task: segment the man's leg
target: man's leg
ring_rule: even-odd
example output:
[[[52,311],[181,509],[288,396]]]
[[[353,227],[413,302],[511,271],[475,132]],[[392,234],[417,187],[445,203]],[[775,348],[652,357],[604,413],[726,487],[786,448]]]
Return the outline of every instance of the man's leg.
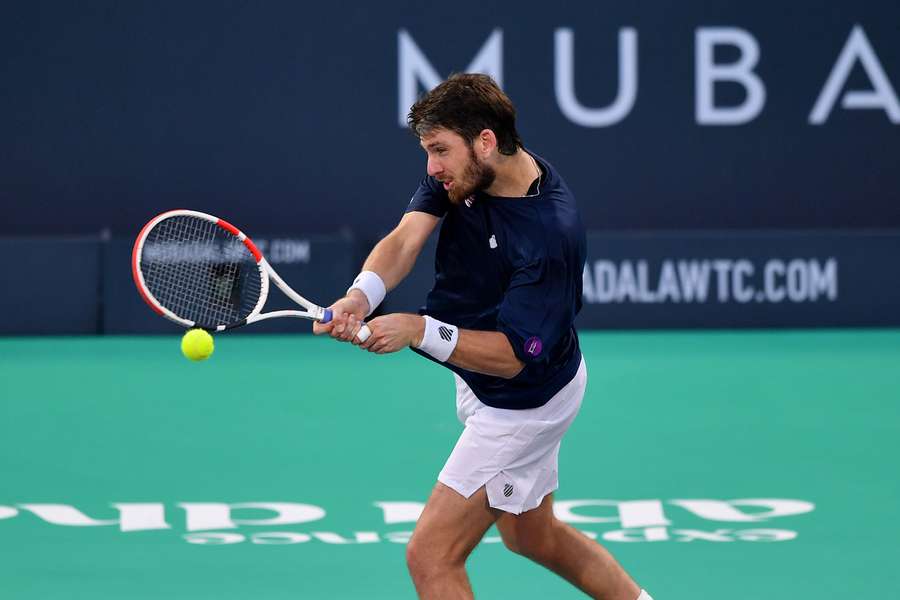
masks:
[[[605,600],[637,600],[641,590],[608,551],[573,528],[555,518],[552,508],[552,494],[548,494],[539,507],[518,515],[504,513],[496,522],[506,547],[529,558],[560,575],[593,598]]]
[[[467,557],[479,542],[487,530],[496,520],[499,512],[489,507],[486,492],[483,486],[468,499],[441,483],[437,483],[417,523],[407,548],[407,564],[419,597],[423,599],[463,599],[474,598],[464,567]]]

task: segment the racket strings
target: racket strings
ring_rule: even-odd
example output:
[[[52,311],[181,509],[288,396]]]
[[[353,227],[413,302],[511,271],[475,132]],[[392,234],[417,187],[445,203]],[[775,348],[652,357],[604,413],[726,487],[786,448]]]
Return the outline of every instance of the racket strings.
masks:
[[[162,220],[150,232],[145,240],[141,258],[141,268],[146,287],[163,306],[178,316],[207,328],[234,323],[245,318],[252,312],[259,300],[261,292],[261,277],[257,263],[248,249],[237,237],[208,220],[188,215],[180,215]]]

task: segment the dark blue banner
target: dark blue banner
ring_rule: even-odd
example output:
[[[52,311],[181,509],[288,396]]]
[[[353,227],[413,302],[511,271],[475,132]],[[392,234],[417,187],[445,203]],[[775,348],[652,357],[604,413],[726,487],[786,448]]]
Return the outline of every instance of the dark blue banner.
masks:
[[[583,275],[583,308],[577,322],[580,328],[695,328],[900,326],[900,282],[896,279],[900,232],[719,232],[588,234],[588,260]],[[0,239],[0,267],[11,279],[0,298],[0,311],[9,316],[0,327],[0,334],[65,333],[177,333],[181,329],[153,312],[140,298],[132,280],[130,261],[132,239],[8,239]],[[256,240],[284,281],[310,300],[325,305],[342,296],[359,267],[365,248],[348,238],[262,236]],[[388,294],[378,312],[417,312],[433,282],[434,238],[424,248],[414,269],[402,284]],[[250,332],[308,332],[309,322],[291,319],[277,319],[238,330]],[[294,307],[273,284],[265,311]]]
[[[583,308],[578,319],[578,327],[608,329],[651,328],[709,328],[859,326],[900,326],[900,283],[896,278],[900,241],[898,232],[738,232],[667,232],[593,233],[588,235],[588,257],[584,272]],[[385,299],[384,311],[417,311],[431,286],[433,275],[433,242],[426,247],[409,278]]]
[[[248,230],[301,236],[350,229],[363,240],[395,225],[425,168],[424,155],[401,123],[414,98],[454,71],[484,71],[496,77],[518,106],[521,134],[528,146],[555,164],[578,196],[587,227],[610,231],[640,229],[771,229],[900,227],[900,100],[900,6],[895,1],[822,3],[818,1],[733,3],[501,2],[463,1],[442,6],[398,1],[376,3],[22,2],[6,5],[0,24],[0,132],[1,234],[96,233],[109,227],[116,236],[131,237],[149,216],[171,207],[190,207],[226,217]]]
[[[900,285],[896,282],[897,260],[900,255],[900,237],[895,232],[844,234],[837,232],[795,232],[732,232],[597,234],[589,236],[589,256],[584,275],[584,306],[578,324],[588,328],[693,328],[857,326],[900,326]]]
[[[13,334],[102,334],[100,301],[102,281],[101,267],[103,247],[100,238],[88,238],[51,239],[0,238],[0,270],[3,274],[2,290],[0,294],[0,314],[5,315],[0,322],[0,335]]]

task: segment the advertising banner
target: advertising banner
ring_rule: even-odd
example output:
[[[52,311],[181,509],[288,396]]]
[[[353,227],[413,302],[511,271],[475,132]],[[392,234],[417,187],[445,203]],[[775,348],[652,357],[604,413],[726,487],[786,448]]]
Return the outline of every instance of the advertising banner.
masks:
[[[132,236],[150,216],[172,207],[194,208],[240,223],[245,230],[333,234],[348,228],[361,240],[393,227],[425,172],[425,155],[404,124],[411,103],[453,72],[476,71],[492,75],[515,102],[523,143],[555,166],[574,190],[589,230],[782,229],[900,227],[900,35],[900,5],[896,1],[832,2],[825,11],[819,1],[737,3],[636,3],[582,2],[549,5],[534,1],[487,3],[466,0],[433,7],[403,1],[312,3],[14,3],[0,20],[4,93],[0,97],[0,201],[4,208],[0,234],[93,233],[107,226],[115,236]]]
[[[714,231],[710,232],[593,232],[588,235],[588,257],[583,276],[583,307],[576,324],[583,328],[617,329],[640,328],[696,328],[900,326],[900,284],[897,279],[900,250],[900,233],[894,231],[846,232],[809,231],[757,232]],[[422,304],[432,284],[434,240],[424,249],[411,275],[385,300],[385,311],[416,311]]]

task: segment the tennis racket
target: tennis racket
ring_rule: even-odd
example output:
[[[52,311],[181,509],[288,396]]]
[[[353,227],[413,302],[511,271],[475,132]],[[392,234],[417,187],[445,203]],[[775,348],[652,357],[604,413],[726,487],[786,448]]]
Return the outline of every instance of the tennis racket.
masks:
[[[270,265],[254,243],[242,232],[226,221],[205,213],[189,210],[171,210],[154,217],[142,228],[134,244],[132,262],[133,277],[141,297],[157,313],[185,327],[222,331],[273,318],[300,318],[327,323],[332,320],[332,311],[310,302],[288,286]],[[270,288],[272,280],[283,293],[300,306],[303,310],[280,310],[262,313]],[[364,323],[357,334],[359,341],[365,341],[372,332]]]

